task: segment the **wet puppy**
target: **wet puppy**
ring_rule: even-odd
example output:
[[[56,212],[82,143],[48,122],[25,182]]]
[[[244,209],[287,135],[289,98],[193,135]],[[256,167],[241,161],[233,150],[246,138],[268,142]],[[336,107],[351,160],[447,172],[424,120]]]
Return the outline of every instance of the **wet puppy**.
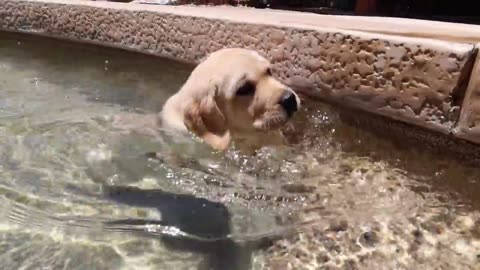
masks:
[[[240,150],[251,153],[263,146],[285,144],[285,139],[280,130],[289,120],[300,107],[300,100],[296,93],[273,77],[271,73],[270,62],[255,52],[247,49],[231,48],[214,52],[195,68],[186,82],[178,92],[167,100],[160,114],[162,128],[170,130],[194,133],[206,143],[216,150],[226,150],[232,143]]]

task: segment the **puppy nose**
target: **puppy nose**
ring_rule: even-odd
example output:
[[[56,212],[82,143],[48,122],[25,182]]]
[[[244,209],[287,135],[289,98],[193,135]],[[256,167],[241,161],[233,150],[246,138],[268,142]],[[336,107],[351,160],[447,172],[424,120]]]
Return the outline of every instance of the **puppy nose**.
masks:
[[[280,104],[285,110],[290,117],[294,112],[295,112],[298,110],[298,106],[296,98],[294,94],[290,91],[285,91],[281,98],[280,103]]]

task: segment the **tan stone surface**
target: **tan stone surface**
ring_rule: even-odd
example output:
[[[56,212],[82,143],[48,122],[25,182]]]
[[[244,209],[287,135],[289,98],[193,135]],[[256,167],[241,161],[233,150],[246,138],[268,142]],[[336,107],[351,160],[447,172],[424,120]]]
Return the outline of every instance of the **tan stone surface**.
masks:
[[[469,33],[461,25],[403,20],[325,16],[292,12],[220,7],[215,8],[160,6],[82,1],[53,0],[48,2],[34,0],[26,1],[5,0],[0,2],[0,29],[20,30],[120,47],[196,63],[207,54],[223,47],[245,47],[255,49],[265,54],[272,60],[276,74],[283,79],[306,79],[313,86],[308,93],[341,105],[354,107],[449,134],[457,120],[464,89],[460,86],[462,74],[470,74],[466,64],[472,55],[474,45],[411,37],[386,35],[379,32],[416,36],[421,35],[423,31],[452,40],[480,36],[480,27],[468,27]]]
[[[421,20],[417,20],[397,18],[375,17],[345,16],[323,15],[301,12],[276,10],[247,8],[224,6],[209,7],[187,6],[164,6],[128,5],[113,2],[103,3],[97,1],[85,0],[29,0],[31,1],[70,4],[74,3],[91,6],[118,9],[125,9],[133,11],[137,10],[145,10],[189,16],[198,16],[215,19],[223,19],[232,20],[240,22],[263,23],[267,22],[274,25],[311,27],[316,26],[335,29],[353,30],[365,32],[391,34],[403,36],[431,38],[451,41],[474,42],[480,42],[480,26],[463,24]]]

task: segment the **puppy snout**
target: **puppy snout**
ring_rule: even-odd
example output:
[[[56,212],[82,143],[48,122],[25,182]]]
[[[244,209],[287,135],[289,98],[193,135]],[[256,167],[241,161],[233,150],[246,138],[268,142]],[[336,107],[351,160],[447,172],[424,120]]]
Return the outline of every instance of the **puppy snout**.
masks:
[[[284,109],[287,113],[289,117],[293,115],[293,113],[297,111],[298,110],[298,106],[296,98],[293,92],[286,90],[282,96],[279,103]]]

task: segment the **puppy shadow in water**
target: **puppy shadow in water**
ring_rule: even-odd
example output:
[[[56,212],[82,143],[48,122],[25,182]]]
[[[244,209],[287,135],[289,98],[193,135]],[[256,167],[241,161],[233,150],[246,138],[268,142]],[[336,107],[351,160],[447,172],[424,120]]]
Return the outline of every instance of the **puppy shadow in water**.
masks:
[[[253,249],[252,245],[240,245],[229,239],[231,215],[225,205],[202,198],[198,198],[192,195],[171,193],[160,190],[143,190],[135,187],[115,186],[105,186],[105,196],[116,202],[138,207],[156,208],[161,214],[161,221],[145,220],[136,219],[118,220],[110,222],[106,225],[132,225],[159,224],[165,226],[172,226],[194,236],[209,239],[221,239],[213,241],[204,241],[182,237],[178,237],[163,235],[161,239],[167,247],[174,250],[191,251],[205,254],[205,260],[198,269],[205,270],[245,270],[251,268],[251,254]]]

